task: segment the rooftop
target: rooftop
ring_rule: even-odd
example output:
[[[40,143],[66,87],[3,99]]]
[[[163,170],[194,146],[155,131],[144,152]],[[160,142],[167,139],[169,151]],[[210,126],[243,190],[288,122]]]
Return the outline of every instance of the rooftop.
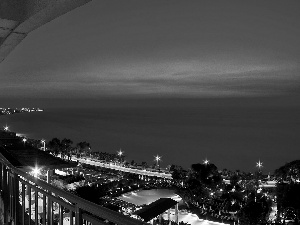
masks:
[[[170,198],[161,198],[156,201],[135,212],[134,214],[139,216],[144,219],[145,222],[147,222],[159,215],[161,214],[178,203],[174,200]]]
[[[45,169],[57,169],[74,167],[78,164],[75,162],[68,162],[53,156],[54,155],[47,154],[49,153],[37,149],[27,148],[21,149],[23,148],[7,148],[1,147],[0,152],[13,166],[27,170],[27,169],[31,169],[37,166],[42,167]]]

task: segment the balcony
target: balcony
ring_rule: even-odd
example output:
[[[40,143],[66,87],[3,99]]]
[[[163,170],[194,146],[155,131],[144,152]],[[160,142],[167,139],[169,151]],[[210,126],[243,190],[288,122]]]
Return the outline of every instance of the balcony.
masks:
[[[146,223],[136,219],[128,217],[119,213],[87,201],[63,190],[57,188],[44,181],[37,178],[29,174],[22,169],[12,164],[7,158],[0,154],[0,191],[1,195],[0,202],[0,224],[17,224],[54,225],[58,224],[63,225],[79,225],[84,224],[88,225],[93,224],[105,225],[109,224],[132,225],[145,225]]]

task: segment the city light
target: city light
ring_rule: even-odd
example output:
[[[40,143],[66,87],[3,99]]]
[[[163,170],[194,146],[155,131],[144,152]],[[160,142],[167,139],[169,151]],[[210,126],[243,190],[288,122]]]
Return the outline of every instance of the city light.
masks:
[[[156,159],[157,163],[161,160],[161,157],[157,155],[156,157],[155,155],[155,161]]]
[[[155,155],[155,160],[158,167],[159,167],[159,161],[161,160],[161,156],[157,155],[156,157]]]
[[[43,150],[46,151],[45,145],[46,141],[43,139],[42,138],[41,142],[43,145]]]
[[[40,168],[39,168],[36,166],[32,171],[33,176],[36,177],[40,174]]]
[[[7,125],[4,127],[4,131],[9,131],[9,127]]]
[[[124,152],[120,149],[117,153],[119,154],[117,155],[121,157],[122,156]]]
[[[28,140],[24,137],[22,140],[25,145],[25,142]]]
[[[209,163],[209,161],[210,160],[207,159],[203,160],[203,163],[206,165],[210,164]]]
[[[256,163],[256,167],[258,167],[259,171],[263,166],[263,164],[260,160]]]

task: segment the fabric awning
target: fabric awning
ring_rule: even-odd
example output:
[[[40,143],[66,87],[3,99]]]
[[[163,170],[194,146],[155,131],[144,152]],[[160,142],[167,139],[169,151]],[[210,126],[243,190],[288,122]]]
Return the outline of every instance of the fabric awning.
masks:
[[[135,212],[134,215],[137,215],[141,217],[146,222],[150,221],[152,219],[161,214],[172,207],[178,203],[178,202],[170,198],[161,198],[156,201]]]

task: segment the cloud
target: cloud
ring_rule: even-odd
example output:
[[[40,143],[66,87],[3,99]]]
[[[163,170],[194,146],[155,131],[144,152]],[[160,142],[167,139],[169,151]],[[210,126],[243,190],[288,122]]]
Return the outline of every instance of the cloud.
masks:
[[[153,65],[148,63],[131,66],[122,66],[116,69],[108,69],[108,71],[104,72],[105,76],[95,76],[91,85],[107,91],[106,93],[112,92],[126,95],[128,93],[162,95],[190,95],[198,97],[205,96],[250,96],[255,95],[260,96],[284,94],[295,92],[297,88],[297,84],[300,78],[295,71],[297,71],[297,66],[288,64],[268,65],[254,65],[240,64],[229,62],[221,62],[217,65],[210,62],[205,63],[193,61],[191,62],[160,63]]]
[[[205,97],[213,96],[217,97],[236,96],[262,96],[295,94],[299,94],[299,82],[300,78],[297,65],[288,63],[266,64],[255,62],[250,63],[227,60],[219,60],[216,62],[191,60],[189,61],[172,61],[153,63],[149,62],[129,63],[124,63],[116,67],[110,65],[100,66],[94,65],[89,67],[91,64],[76,66],[59,72],[55,70],[52,71],[44,70],[40,72],[34,71],[28,76],[28,72],[24,72],[17,81],[12,82],[8,79],[3,81],[0,85],[1,89],[0,94],[5,95],[11,93],[28,96],[49,96],[62,97],[67,96],[76,98],[83,96],[87,97],[108,96],[142,96],[146,95],[153,96],[182,96]]]

